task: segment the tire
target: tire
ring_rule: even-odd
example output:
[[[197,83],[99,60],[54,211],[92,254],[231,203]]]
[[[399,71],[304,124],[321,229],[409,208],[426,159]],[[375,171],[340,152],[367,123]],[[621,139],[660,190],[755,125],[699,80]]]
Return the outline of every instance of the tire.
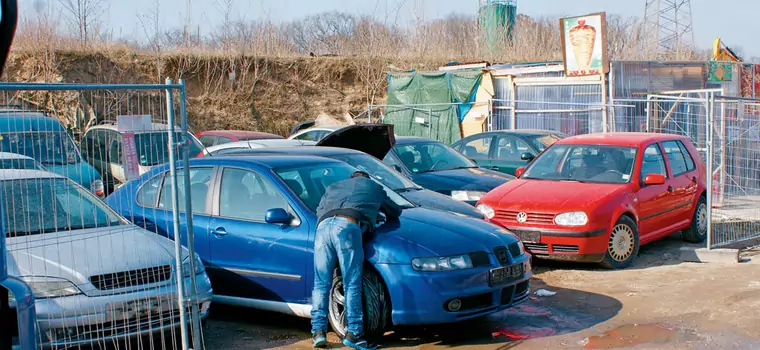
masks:
[[[622,216],[617,221],[610,234],[610,239],[608,244],[608,248],[601,263],[602,266],[609,269],[623,269],[629,267],[635,260],[639,252],[640,242],[639,235],[636,223],[629,216]]]
[[[693,215],[690,227],[682,231],[682,239],[687,242],[692,243],[701,243],[705,241],[707,237],[707,208],[706,199],[704,196],[700,196]]]
[[[364,327],[364,335],[367,340],[371,342],[377,342],[384,334],[390,323],[390,302],[384,285],[377,273],[370,269],[364,268],[362,274],[363,283],[362,288]],[[333,331],[341,338],[345,337],[347,330],[345,310],[343,302],[344,298],[343,279],[339,272],[334,276],[332,287],[330,291],[328,319]]]

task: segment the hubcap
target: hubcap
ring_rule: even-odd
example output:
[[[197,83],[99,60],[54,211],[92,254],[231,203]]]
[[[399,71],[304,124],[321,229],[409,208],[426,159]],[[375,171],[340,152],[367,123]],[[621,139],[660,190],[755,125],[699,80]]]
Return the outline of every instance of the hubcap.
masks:
[[[618,262],[623,262],[630,258],[633,253],[635,245],[634,233],[630,227],[624,224],[619,224],[613,228],[610,239],[608,251],[611,257]]]
[[[697,211],[697,217],[696,215],[698,233],[701,235],[705,235],[707,230],[707,206],[704,204],[700,204]]]
[[[344,288],[342,282],[336,282],[331,291],[329,313],[328,317],[332,320],[333,325],[340,328],[335,331],[345,335],[347,328],[347,320],[345,310],[345,303]]]

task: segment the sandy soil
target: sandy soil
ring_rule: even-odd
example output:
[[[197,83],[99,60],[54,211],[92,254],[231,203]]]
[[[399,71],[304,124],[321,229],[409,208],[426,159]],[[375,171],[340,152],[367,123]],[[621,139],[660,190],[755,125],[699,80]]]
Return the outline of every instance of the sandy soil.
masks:
[[[456,347],[472,349],[605,349],[622,348],[649,349],[760,349],[760,253],[751,250],[743,254],[743,263],[730,265],[681,263],[678,259],[678,248],[683,245],[677,236],[641,248],[640,257],[634,267],[623,271],[605,271],[592,266],[549,263],[537,264],[532,290],[546,289],[557,293],[546,297],[532,296],[529,301],[513,309],[492,315],[482,320],[446,326],[405,328],[388,333],[381,344],[383,348],[413,348],[426,349]],[[310,349],[309,320],[250,310],[214,306],[212,316],[204,330],[206,347],[213,350],[286,348],[297,349]],[[341,348],[338,338],[331,334],[332,348]]]

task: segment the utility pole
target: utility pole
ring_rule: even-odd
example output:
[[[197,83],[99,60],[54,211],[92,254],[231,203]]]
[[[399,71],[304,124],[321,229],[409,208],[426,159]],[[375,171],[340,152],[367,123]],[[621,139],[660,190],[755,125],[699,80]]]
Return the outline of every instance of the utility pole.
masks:
[[[645,17],[645,43],[644,51],[648,57],[654,57],[660,59],[689,59],[693,52],[694,38],[691,5],[691,0],[646,0]]]
[[[186,0],[185,22],[183,32],[183,42],[185,46],[189,46],[190,36],[191,25],[192,5],[192,0]]]

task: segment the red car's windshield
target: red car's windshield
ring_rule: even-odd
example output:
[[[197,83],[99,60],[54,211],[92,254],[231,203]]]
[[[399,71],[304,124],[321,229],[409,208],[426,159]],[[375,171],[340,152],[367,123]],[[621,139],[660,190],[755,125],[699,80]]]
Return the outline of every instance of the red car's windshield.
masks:
[[[632,147],[593,145],[554,145],[541,154],[530,166],[521,178],[526,179],[551,180],[617,184],[624,184],[630,181],[636,157],[636,148]]]

